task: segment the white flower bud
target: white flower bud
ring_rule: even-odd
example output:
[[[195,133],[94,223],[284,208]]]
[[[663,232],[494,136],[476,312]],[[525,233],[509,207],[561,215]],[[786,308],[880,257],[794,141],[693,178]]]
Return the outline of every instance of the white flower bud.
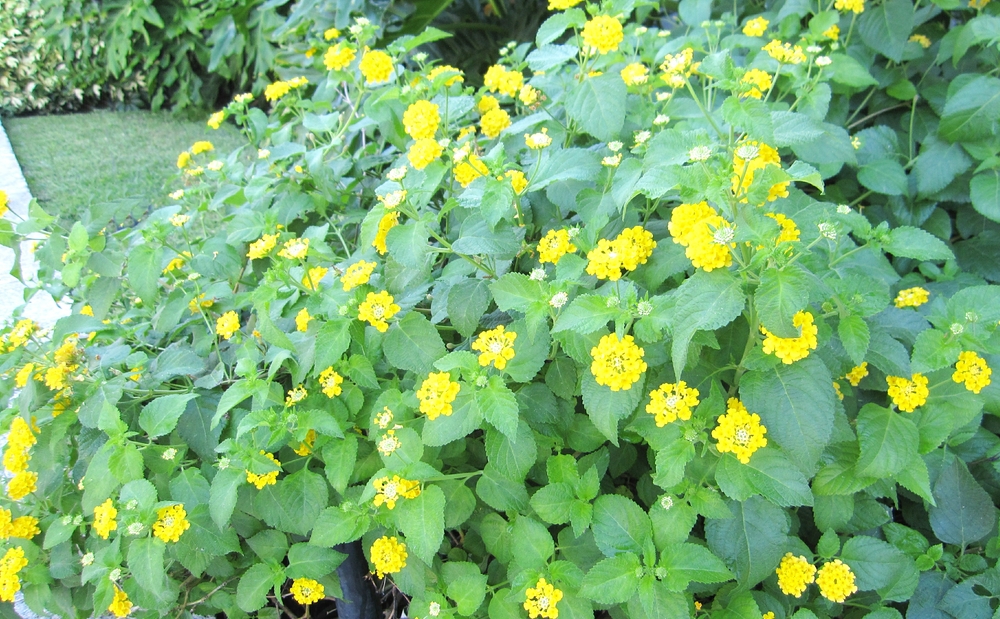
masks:
[[[568,299],[568,294],[564,292],[557,293],[550,299],[549,304],[553,307],[557,309],[561,308],[567,303]]]
[[[542,268],[535,268],[529,273],[529,278],[534,281],[540,281],[544,280],[546,276],[546,271]]]
[[[689,151],[688,156],[691,161],[700,162],[709,159],[712,153],[711,147],[702,145],[704,146],[696,146]]]
[[[89,552],[81,557],[81,564],[85,567],[89,566],[94,563],[95,557],[93,552]]]

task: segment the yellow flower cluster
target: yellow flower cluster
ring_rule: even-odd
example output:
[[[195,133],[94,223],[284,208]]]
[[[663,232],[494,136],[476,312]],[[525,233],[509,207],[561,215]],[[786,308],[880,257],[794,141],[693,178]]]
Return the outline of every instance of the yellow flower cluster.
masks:
[[[790,64],[795,65],[800,64],[806,61],[806,57],[801,47],[798,45],[793,46],[788,43],[783,43],[779,40],[773,39],[768,43],[762,49],[781,64]]]
[[[344,291],[349,291],[356,287],[368,283],[371,275],[377,265],[373,262],[369,262],[362,260],[353,264],[347,268],[341,278]]]
[[[286,395],[285,406],[290,407],[295,405],[304,400],[308,395],[307,391],[300,383],[298,386],[288,391]]]
[[[426,100],[420,100],[408,106],[403,115],[403,123],[405,132],[413,139],[422,139],[433,138],[440,123],[439,106]]]
[[[293,583],[290,588],[290,592],[295,600],[300,604],[307,606],[324,598],[325,596],[325,589],[323,585],[315,580],[307,578],[298,578],[293,580]]]
[[[391,480],[387,477],[382,477],[373,481],[373,485],[377,493],[373,500],[374,507],[379,507],[384,504],[390,510],[394,509],[396,502],[402,498],[409,499],[413,499],[419,496],[421,491],[419,482],[411,480],[401,479],[398,475],[394,475]]]
[[[365,321],[382,333],[386,332],[389,326],[386,321],[391,318],[400,311],[400,307],[394,303],[394,298],[386,291],[381,291],[377,293],[371,292],[367,294],[366,298],[359,306],[359,311],[358,320]]]
[[[775,244],[789,242],[794,242],[800,240],[800,231],[794,221],[783,214],[779,213],[767,213],[766,216],[775,220],[780,225],[780,232]]]
[[[970,391],[977,394],[985,387],[991,383],[991,375],[992,371],[983,358],[973,351],[965,351],[960,353],[955,372],[952,377],[953,381],[957,383],[964,383],[966,388]]]
[[[24,345],[29,339],[38,329],[38,325],[30,319],[23,319],[18,321],[9,333],[5,334],[0,341],[0,352],[10,352]]]
[[[598,384],[609,387],[613,391],[627,390],[639,380],[643,372],[647,369],[647,365],[642,359],[645,353],[643,349],[635,344],[633,336],[627,335],[620,339],[613,333],[602,337],[597,346],[593,347],[590,352],[592,359],[591,370]]]
[[[331,366],[322,371],[318,379],[323,393],[329,398],[336,397],[342,393],[342,389],[341,385],[345,379]]]
[[[278,256],[286,259],[295,260],[302,259],[307,256],[310,242],[309,238],[294,238],[286,241],[281,249],[278,253]]]
[[[214,146],[211,142],[207,141],[196,141],[191,147],[190,151],[193,155],[197,155],[214,150]]]
[[[770,22],[765,18],[761,17],[757,17],[750,20],[744,25],[742,31],[744,35],[754,37],[759,37],[763,35],[767,28]]]
[[[659,69],[665,72],[661,75],[661,79],[669,86],[673,88],[683,88],[688,79],[697,67],[693,62],[693,48],[687,48],[676,54],[667,54]]]
[[[528,613],[530,619],[541,617],[545,619],[557,619],[559,613],[557,605],[563,596],[563,592],[547,582],[544,578],[540,578],[534,587],[529,587],[526,591],[526,600],[522,606]]]
[[[620,72],[621,77],[627,86],[634,86],[644,84],[648,81],[649,70],[644,64],[636,62],[626,65]]]
[[[394,70],[392,58],[385,52],[380,50],[370,50],[366,48],[363,57],[359,64],[359,68],[366,81],[366,85],[371,85],[388,81],[391,77]]]
[[[432,82],[442,75],[450,75],[444,82],[446,86],[451,86],[457,83],[464,83],[464,75],[461,70],[449,65],[441,65],[433,69],[428,73],[427,78]]]
[[[886,378],[888,386],[888,394],[894,404],[902,411],[911,413],[918,407],[925,403],[929,395],[928,378],[918,373],[913,373],[910,380],[902,377],[890,376]]]
[[[863,12],[865,8],[865,0],[835,0],[834,7],[839,11],[844,12],[851,11],[858,15]]]
[[[847,597],[858,591],[855,581],[855,576],[850,567],[838,558],[825,564],[819,571],[816,577],[816,582],[819,587],[821,595],[832,602],[843,603]]]
[[[36,490],[37,473],[29,471],[27,467],[31,457],[30,450],[37,440],[28,423],[22,417],[15,417],[11,423],[3,458],[4,469],[8,472],[14,474],[8,484],[7,491],[9,497],[16,501],[23,498]]]
[[[512,188],[514,189],[515,193],[519,195],[523,193],[528,184],[528,180],[523,172],[519,170],[509,170],[505,172],[504,177],[510,180]],[[498,178],[498,180],[502,180],[502,178]]]
[[[538,243],[539,262],[557,264],[562,257],[568,253],[572,253],[577,251],[577,247],[571,243],[569,231],[565,229],[554,229],[547,232]]]
[[[601,55],[617,50],[624,37],[622,24],[614,17],[607,15],[598,15],[585,24],[581,34],[585,45],[596,50]]]
[[[102,539],[108,539],[110,532],[117,529],[117,523],[115,519],[118,513],[110,497],[105,502],[99,505],[94,508],[94,520],[93,529]]]
[[[275,248],[279,233],[273,234],[264,234],[257,240],[250,244],[247,256],[250,260],[259,259],[267,256]]]
[[[551,137],[547,135],[548,129],[543,127],[540,132],[532,134],[525,134],[525,143],[528,148],[532,150],[538,150],[543,149],[551,145],[552,141]]]
[[[0,508],[0,538],[6,540],[12,537],[25,539],[29,540],[41,532],[38,526],[39,520],[32,516],[22,516],[12,520],[12,512],[4,508]]]
[[[928,301],[929,297],[929,292],[925,289],[921,287],[914,287],[899,291],[894,300],[894,304],[896,308],[915,307],[919,307]]]
[[[443,147],[437,141],[432,138],[423,138],[415,141],[409,148],[407,153],[407,157],[411,165],[418,170],[422,170],[440,157],[443,151]]]
[[[402,446],[400,439],[395,434],[395,429],[390,429],[378,439],[377,448],[381,455],[387,457],[389,456]]]
[[[596,248],[587,253],[588,263],[586,272],[600,279],[607,279],[611,281],[616,281],[622,277],[624,271],[633,271],[641,264],[645,264],[656,246],[651,233],[640,226],[624,229],[614,240],[600,239]]]
[[[923,49],[928,49],[932,43],[930,39],[926,36],[922,34],[913,34],[907,41],[918,43]]]
[[[796,361],[806,358],[811,350],[815,350],[818,344],[817,340],[818,328],[815,324],[811,313],[804,311],[798,311],[793,317],[793,326],[799,329],[800,336],[791,338],[782,338],[774,335],[761,325],[760,330],[765,336],[763,344],[763,350],[765,354],[774,354],[785,364],[790,364]]]
[[[737,149],[733,159],[733,166],[732,189],[734,195],[741,198],[741,202],[747,202],[746,194],[752,183],[756,172],[768,166],[781,166],[781,161],[778,152],[767,144],[754,141],[745,141]],[[769,190],[768,201],[773,201],[781,197],[788,197],[789,180],[772,185]],[[738,155],[743,148],[756,152],[755,156],[747,160]]]
[[[789,551],[782,559],[776,571],[778,579],[778,585],[783,594],[799,598],[806,590],[809,584],[815,581],[816,568],[803,556],[796,557]]]
[[[549,0],[548,10],[567,10],[579,4],[582,0]]]
[[[743,91],[742,96],[758,99],[762,99],[765,93],[769,91],[772,85],[772,76],[766,72],[756,68],[752,68],[745,72],[740,81]]]
[[[328,48],[323,57],[324,65],[328,71],[340,71],[346,68],[353,62],[356,57],[356,53],[354,49],[343,42],[339,42]]]
[[[690,419],[693,407],[697,406],[699,402],[699,390],[695,388],[688,388],[685,381],[679,381],[675,384],[669,383],[661,384],[659,388],[650,392],[650,401],[646,408],[647,413],[654,415],[657,426],[662,427],[679,419],[686,421]]]
[[[845,377],[852,386],[856,387],[862,379],[869,375],[868,366],[868,362],[862,362],[862,364],[853,368],[845,374]]]
[[[18,574],[28,563],[25,557],[22,547],[16,546],[7,550],[5,554],[0,560],[0,601],[9,602],[13,602],[15,595],[20,589],[20,580]]]
[[[313,318],[309,313],[307,308],[302,308],[297,314],[295,318],[296,330],[300,332],[307,332],[309,323]]]
[[[316,266],[308,269],[302,280],[302,284],[307,290],[316,291],[319,289],[319,284],[329,271],[326,267]]]
[[[304,457],[311,454],[317,437],[316,431],[312,429],[309,429],[306,434],[303,441],[295,448],[292,450],[298,455]]]
[[[511,120],[507,111],[498,108],[489,111],[484,114],[480,121],[480,125],[483,135],[491,139],[497,137],[505,129],[511,125]]]
[[[384,255],[387,251],[386,240],[388,232],[399,223],[399,215],[398,211],[393,210],[385,213],[381,218],[379,222],[375,238],[372,243],[373,246],[380,255]]]
[[[0,218],[7,213],[8,207],[8,194],[4,191],[0,189]]]
[[[474,154],[470,154],[464,159],[456,164],[453,171],[456,179],[463,188],[467,187],[470,183],[481,176],[489,174],[489,170],[483,162]]]
[[[767,430],[760,422],[759,414],[749,414],[742,402],[736,398],[729,398],[727,405],[727,413],[718,417],[717,426],[712,432],[712,437],[717,440],[717,449],[722,453],[732,453],[744,464],[748,464],[751,456],[758,449],[767,445],[767,439],[763,437]]]
[[[420,400],[420,412],[426,415],[432,421],[441,415],[448,416],[452,415],[452,403],[459,393],[461,386],[458,382],[452,381],[449,372],[431,372],[421,385],[415,396]]]
[[[182,504],[176,504],[174,505],[165,507],[158,510],[158,518],[152,528],[153,535],[157,538],[164,542],[177,542],[182,534],[190,528],[190,524],[186,517],[186,512]]]
[[[402,570],[406,564],[407,554],[405,544],[398,541],[395,536],[391,537],[383,536],[374,542],[370,549],[371,560],[375,567],[375,572],[379,578],[383,578],[387,574],[396,573]]]
[[[107,610],[117,617],[122,618],[129,615],[133,606],[126,593],[116,585],[114,587],[114,595],[112,603],[109,606]]]
[[[840,32],[839,25],[835,24],[822,33],[823,36],[831,39],[835,41],[839,39]]]
[[[514,342],[517,337],[517,333],[512,331],[505,331],[505,325],[500,325],[495,328],[481,332],[470,348],[481,353],[478,358],[479,364],[484,367],[492,364],[499,370],[503,370],[508,362],[514,358],[515,352],[513,348]]]
[[[248,483],[254,484],[258,490],[262,489],[266,486],[276,484],[277,477],[281,467],[281,463],[275,458],[273,454],[268,453],[260,449],[260,454],[272,461],[277,469],[262,475],[255,474],[248,470],[246,472]]]
[[[695,267],[710,271],[715,269],[729,267],[732,263],[731,244],[732,226],[704,201],[696,204],[682,204],[674,208],[667,228],[675,242],[685,247],[685,254]]]
[[[492,65],[484,75],[484,86],[491,92],[497,92],[513,98],[517,96],[524,83],[522,72],[514,70],[509,70],[500,65]],[[481,113],[485,112],[481,109]]]
[[[300,76],[287,81],[279,81],[269,84],[265,89],[265,100],[274,102],[280,99],[290,92],[291,90],[299,88],[308,84],[308,79]]]
[[[222,123],[225,119],[226,114],[224,110],[220,110],[210,115],[208,119],[206,125],[215,130],[219,129]]]
[[[229,310],[217,319],[216,330],[218,335],[228,341],[240,328],[240,324],[238,316],[235,311]]]

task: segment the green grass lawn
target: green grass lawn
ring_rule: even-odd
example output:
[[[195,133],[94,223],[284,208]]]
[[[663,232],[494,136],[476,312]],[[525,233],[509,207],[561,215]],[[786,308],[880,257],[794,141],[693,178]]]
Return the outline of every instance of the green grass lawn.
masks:
[[[115,112],[97,111],[88,113],[14,118],[5,119],[3,123],[32,194],[46,211],[66,221],[74,219],[92,205],[122,199],[137,199],[141,204],[157,206],[164,204],[170,191],[181,185],[171,183],[178,173],[175,163],[178,154],[197,140],[210,140],[221,157],[245,143],[239,132],[231,125],[224,125],[218,130],[212,130],[202,121],[181,120],[169,114],[144,111]]]

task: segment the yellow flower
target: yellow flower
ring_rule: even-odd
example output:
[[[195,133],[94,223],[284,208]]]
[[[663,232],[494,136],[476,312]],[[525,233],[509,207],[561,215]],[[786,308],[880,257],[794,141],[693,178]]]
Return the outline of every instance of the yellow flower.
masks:
[[[370,85],[388,81],[391,77],[394,69],[392,58],[386,52],[379,50],[366,50],[359,65],[359,68],[366,81],[366,85]]]
[[[750,415],[740,400],[736,398],[729,398],[727,405],[727,413],[718,417],[717,426],[712,432],[712,437],[717,440],[717,448],[720,453],[732,453],[744,464],[748,464],[751,456],[756,450],[765,446],[768,442],[764,436],[766,429],[760,422],[760,417],[755,413]]]
[[[302,443],[298,447],[292,450],[298,455],[304,457],[312,453],[313,446],[317,437],[317,433],[313,429],[309,429]]]
[[[323,585],[315,580],[307,578],[296,578],[290,588],[290,592],[295,600],[300,604],[307,606],[324,598],[325,596],[325,590]]]
[[[659,69],[665,71],[661,78],[667,85],[673,88],[680,88],[684,87],[688,77],[692,74],[696,67],[693,63],[693,48],[687,48],[676,54],[667,54]]]
[[[260,450],[259,454],[263,455],[272,462],[277,468],[274,470],[262,475],[255,474],[248,470],[246,472],[248,482],[254,484],[258,490],[262,489],[266,486],[276,484],[276,480],[282,464],[275,458],[273,454]]]
[[[193,256],[189,251],[183,251],[181,254],[171,260],[161,273],[165,274],[183,268],[187,260]]]
[[[623,271],[630,271],[635,269],[641,264],[646,263],[656,245],[651,233],[640,226],[635,226],[624,230],[612,241],[604,239],[599,240],[597,247],[589,252],[587,256],[588,262],[586,272],[600,279],[608,279],[613,282],[621,278]]]
[[[965,382],[965,388],[977,394],[985,387],[991,383],[991,375],[992,371],[987,364],[985,360],[976,353],[972,351],[965,351],[960,353],[955,372],[952,377],[953,381],[957,383]]]
[[[191,162],[191,156],[189,152],[185,151],[179,154],[177,158],[176,165],[179,169],[183,169],[189,166]]]
[[[371,560],[375,567],[375,571],[378,577],[382,578],[387,574],[396,573],[402,570],[406,564],[407,554],[405,544],[397,541],[395,536],[391,537],[383,536],[374,542],[370,549]]]
[[[394,416],[388,406],[385,406],[382,411],[375,416],[374,422],[378,425],[380,429],[385,429],[393,422]]]
[[[129,615],[133,606],[126,593],[116,585],[114,585],[114,597],[112,602],[109,606],[107,610],[117,617],[122,618]]]
[[[196,141],[192,146],[190,150],[193,155],[196,155],[212,151],[214,150],[214,146],[211,142],[207,141]]]
[[[973,9],[980,10],[990,3],[991,0],[969,0],[969,7]]]
[[[542,128],[541,132],[530,134],[525,134],[525,143],[528,148],[532,150],[539,150],[545,148],[552,144],[552,139],[547,134],[548,128]]]
[[[8,194],[4,191],[0,189],[0,217],[5,215],[8,209]]]
[[[277,81],[266,86],[265,91],[265,99],[268,101],[277,101],[285,95],[291,90],[291,83],[284,81]]]
[[[929,395],[928,378],[918,373],[913,373],[910,380],[902,377],[889,376],[886,378],[888,386],[888,395],[896,406],[902,411],[911,413],[918,407],[925,403]]]
[[[925,289],[921,287],[915,287],[901,290],[894,299],[894,303],[897,308],[914,307],[919,307],[928,301],[929,297],[929,292]]]
[[[606,15],[599,15],[588,21],[585,25],[581,34],[585,45],[596,49],[599,54],[603,55],[616,50],[623,39],[623,29],[621,23],[613,17]]]
[[[366,321],[382,333],[386,332],[389,326],[386,320],[392,318],[396,313],[400,311],[400,307],[394,303],[393,297],[386,291],[381,291],[377,293],[371,292],[367,294],[366,298],[359,306],[359,312],[358,319],[362,321]]]
[[[362,260],[353,264],[347,268],[341,278],[344,291],[349,291],[358,286],[368,283],[371,275],[377,265],[373,262],[369,262]]]
[[[742,31],[744,35],[752,37],[759,37],[763,35],[767,28],[770,22],[765,18],[761,17],[757,17],[748,21],[743,28]]]
[[[783,64],[791,64],[796,65],[806,61],[806,58],[801,47],[797,45],[793,46],[788,43],[783,43],[776,39],[772,39],[769,43],[763,46],[763,50],[767,52],[772,58]],[[863,4],[863,0],[860,0]]]
[[[31,377],[31,375],[35,368],[35,363],[28,363],[19,370],[15,376],[15,385],[19,388],[23,388]]]
[[[449,372],[431,372],[423,382],[415,395],[420,401],[419,411],[425,415],[432,421],[440,415],[449,416],[453,413],[452,404],[460,390],[460,384],[451,380]]]
[[[247,256],[250,260],[259,259],[265,257],[273,250],[276,245],[279,233],[273,234],[263,234],[261,238],[250,244]]]
[[[747,90],[740,96],[745,96],[761,100],[764,95],[771,87],[772,83],[772,76],[766,72],[756,68],[747,70],[740,80],[741,85]]]
[[[536,619],[538,616],[546,619],[557,619],[559,614],[557,605],[563,596],[563,592],[555,588],[543,578],[540,578],[535,585],[535,587],[529,587],[526,591],[526,600],[522,606],[529,614],[530,619]]]
[[[389,231],[398,224],[398,219],[399,215],[397,211],[387,211],[381,218],[379,222],[375,238],[372,244],[376,249],[380,255],[384,255],[387,251],[386,238]]]
[[[481,332],[470,348],[481,353],[478,358],[479,364],[484,367],[492,364],[499,370],[503,370],[508,362],[514,358],[515,354],[513,345],[518,333],[511,331],[505,331],[505,325],[500,325],[493,329]]]
[[[408,160],[413,167],[418,170],[422,170],[441,156],[443,149],[439,142],[431,138],[423,138],[415,141],[409,148],[407,154]]]
[[[733,159],[733,167],[732,188],[733,194],[741,198],[741,202],[747,202],[746,194],[752,183],[756,172],[768,166],[780,166],[781,162],[779,154],[775,149],[764,143],[753,141],[745,141],[738,147]],[[773,201],[780,197],[787,197],[787,190],[788,182],[774,184],[770,189],[767,200]],[[745,148],[757,154],[747,161],[738,154]]]
[[[863,12],[865,7],[865,0],[836,0],[834,5],[837,10],[842,12],[853,11],[855,14],[859,14]]]
[[[810,350],[815,350],[818,344],[817,339],[818,328],[815,324],[811,313],[800,310],[793,317],[793,326],[799,329],[800,336],[789,338],[782,338],[774,335],[761,325],[760,330],[766,336],[763,345],[764,354],[774,354],[785,364],[789,364],[807,357]]]
[[[65,366],[60,365],[48,368],[47,368],[44,375],[44,383],[49,389],[56,390],[61,390],[67,387],[66,377],[69,372],[69,368]]]
[[[548,10],[566,10],[575,6],[583,0],[549,0]]]
[[[655,420],[658,427],[662,427],[679,419],[686,421],[690,419],[693,407],[697,406],[699,402],[699,390],[695,388],[688,388],[685,381],[680,381],[675,384],[667,383],[661,384],[659,388],[650,392],[650,402],[646,407],[646,412],[655,416]]]
[[[336,38],[340,36],[340,31],[336,28],[329,28],[323,32],[324,40],[329,41]]]
[[[153,535],[164,542],[177,542],[182,534],[191,527],[186,518],[186,512],[182,504],[176,504],[158,510],[158,519],[152,527]]]
[[[113,505],[112,499],[108,498],[105,502],[99,505],[94,508],[94,522],[93,527],[95,532],[103,539],[108,539],[110,532],[117,529],[117,523],[115,519],[118,513],[116,509]]]
[[[342,394],[342,389],[341,385],[345,379],[334,370],[332,366],[321,372],[318,380],[321,386],[322,391],[329,399]]]
[[[489,173],[489,171],[485,164],[474,154],[470,154],[466,159],[455,165],[453,171],[456,179],[463,188],[467,187],[473,180]]]
[[[381,455],[387,457],[401,447],[401,442],[398,437],[395,436],[395,429],[390,429],[380,437],[376,446]]]
[[[627,390],[640,379],[642,373],[647,369],[647,365],[642,359],[644,355],[644,350],[635,344],[633,336],[627,334],[620,340],[616,334],[612,333],[602,337],[597,346],[593,347],[590,352],[592,359],[591,370],[598,384],[609,387],[612,391]]]
[[[24,551],[20,546],[15,546],[8,549],[2,558],[0,558],[0,601],[9,602],[13,602],[15,595],[20,589],[20,581],[17,573],[26,566],[28,562],[24,555]]]
[[[8,484],[7,492],[9,497],[13,500],[17,501],[36,491],[36,485],[38,476],[37,473],[29,471],[22,471],[15,474]]]
[[[350,65],[356,57],[356,53],[353,48],[342,42],[338,43],[328,48],[324,55],[323,61],[326,68],[331,71],[339,71],[344,69]]]
[[[504,176],[510,180],[515,193],[519,195],[523,193],[528,184],[528,180],[523,172],[519,170],[508,170]]]
[[[860,365],[853,368],[844,376],[852,386],[856,387],[864,377],[868,376],[868,363],[863,361]]]
[[[484,76],[484,86],[491,92],[497,92],[513,98],[517,96],[523,84],[523,75],[518,71],[512,70],[508,70],[499,65],[494,65],[489,68]]]
[[[308,394],[307,390],[300,384],[298,386],[288,391],[286,396],[285,405],[286,407],[290,407],[304,400]]]
[[[477,109],[481,116],[493,110],[501,108],[499,102],[495,97],[488,95],[483,95],[480,99],[477,105]]]
[[[318,291],[320,281],[324,278],[328,271],[327,267],[317,266],[308,269],[307,274],[302,277],[302,285],[306,288],[312,291]]]
[[[565,229],[553,229],[546,233],[538,243],[539,262],[557,264],[562,257],[568,253],[573,253],[577,251],[577,247],[573,245],[570,239],[569,231]]]
[[[839,382],[833,380],[832,384],[839,401],[844,401],[844,396],[841,389]]]
[[[728,223],[711,207],[705,202],[694,204],[682,204],[674,209],[668,227],[674,242],[686,247],[685,253],[695,267],[710,271],[716,268],[729,267],[732,263],[732,255],[729,248],[735,246],[726,239],[733,230]]]
[[[844,563],[838,558],[826,564],[819,571],[816,577],[816,582],[820,589],[821,595],[832,602],[843,603],[846,598],[859,590],[855,584],[855,576],[848,565]]]
[[[374,507],[379,507],[384,504],[390,510],[394,509],[396,502],[402,498],[409,499],[416,498],[421,493],[419,481],[401,479],[398,475],[394,475],[391,481],[388,477],[384,477],[374,480],[373,485],[377,493],[373,500]]]
[[[789,551],[782,559],[776,571],[778,578],[778,585],[783,594],[799,598],[809,585],[815,580],[816,568],[803,556],[796,557]]]
[[[240,328],[240,324],[239,319],[235,311],[230,310],[217,319],[216,330],[218,335],[228,341]]]
[[[428,80],[435,81],[440,75],[451,75],[444,82],[445,86],[451,86],[455,84],[464,82],[464,77],[462,71],[450,65],[441,65],[431,70],[427,76]]]
[[[10,536],[30,540],[41,532],[38,526],[39,520],[31,516],[23,516],[13,520],[10,529]]]
[[[620,72],[621,77],[627,86],[632,86],[644,84],[648,81],[648,68],[641,63],[632,63],[625,66]]]
[[[291,239],[285,242],[282,249],[278,252],[278,256],[287,259],[301,259],[307,256],[310,240],[307,238],[297,239]]]
[[[766,216],[775,220],[779,225],[781,230],[775,244],[780,244],[786,242],[794,242],[800,240],[800,231],[797,227],[794,221],[783,214],[777,213],[766,213]]]
[[[210,299],[206,299],[206,294],[204,293],[192,298],[189,302],[188,307],[191,313],[194,314],[199,313],[200,309],[206,309],[211,308],[214,304],[214,300]]]
[[[426,100],[420,100],[408,106],[403,115],[403,123],[405,132],[416,140],[434,137],[440,122],[439,106]]]
[[[531,106],[537,102],[540,94],[540,91],[530,85],[523,85],[518,92],[518,98],[524,105]]]
[[[313,317],[308,312],[307,308],[302,308],[297,314],[295,318],[296,329],[300,332],[305,332],[308,330],[308,326]]]
[[[407,195],[407,190],[394,190],[385,195],[377,195],[377,199],[383,206],[387,210],[392,210],[399,206],[405,199]]]
[[[839,38],[840,30],[838,25],[836,23],[822,33],[823,36],[829,38],[833,40],[838,40]],[[914,35],[917,36],[922,36],[920,35]]]
[[[481,128],[484,135],[489,138],[497,137],[502,131],[511,125],[510,115],[504,110],[500,109],[496,109],[488,112],[482,116],[480,123]]]

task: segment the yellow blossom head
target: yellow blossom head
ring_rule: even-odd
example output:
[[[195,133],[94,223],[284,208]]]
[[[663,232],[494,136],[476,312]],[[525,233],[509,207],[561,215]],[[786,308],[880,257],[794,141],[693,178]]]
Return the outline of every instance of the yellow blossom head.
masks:
[[[765,354],[775,354],[785,365],[806,358],[811,350],[815,350],[818,344],[817,338],[818,330],[811,313],[804,311],[798,311],[793,318],[793,326],[799,330],[800,335],[796,337],[782,338],[774,335],[761,325],[760,330],[765,336],[763,344],[763,350]]]
[[[400,307],[394,303],[393,297],[386,291],[381,291],[377,293],[373,292],[368,293],[365,300],[358,307],[359,312],[358,319],[362,321],[366,321],[380,332],[386,332],[389,326],[387,320],[393,317],[396,313],[400,311]]]
[[[903,377],[890,376],[886,378],[888,386],[888,395],[894,404],[902,411],[912,413],[915,409],[925,403],[929,395],[928,378],[922,374],[914,373],[909,380]]]
[[[460,390],[460,384],[451,380],[449,372],[431,372],[421,385],[415,396],[420,400],[420,412],[426,415],[432,421],[441,415],[449,417],[452,413],[452,404]]]
[[[152,528],[153,535],[164,542],[177,542],[182,534],[190,528],[190,524],[186,518],[186,512],[182,504],[177,504],[159,509],[157,513],[158,517]]]
[[[835,559],[825,564],[819,571],[816,577],[816,582],[819,587],[821,595],[832,602],[843,603],[847,597],[858,591],[855,581],[855,576],[850,567],[839,559]]]
[[[369,552],[371,560],[375,567],[375,572],[379,578],[383,578],[386,574],[397,573],[405,567],[408,555],[405,544],[398,541],[395,536],[391,537],[383,536],[373,543]]]
[[[591,369],[597,384],[609,387],[613,391],[628,390],[640,379],[643,372],[647,369],[647,365],[643,360],[645,351],[635,344],[633,336],[627,335],[620,339],[613,333],[602,337],[597,346],[590,350],[592,359]]]
[[[307,606],[324,598],[325,596],[325,590],[323,585],[315,580],[307,578],[298,578],[293,580],[290,591],[295,601],[302,605]]]
[[[760,422],[760,417],[756,413],[750,414],[740,400],[736,398],[729,398],[727,405],[727,413],[718,418],[716,427],[712,432],[712,437],[717,440],[717,450],[722,453],[732,453],[744,464],[749,464],[751,455],[758,449],[767,445],[767,439],[763,437],[767,430]]]
[[[645,408],[646,412],[654,416],[657,426],[662,427],[679,419],[685,421],[690,419],[693,407],[697,406],[699,402],[699,390],[695,388],[689,388],[684,380],[675,384],[669,383],[661,384],[659,388],[654,390],[650,393],[650,401]]]
[[[581,34],[584,44],[596,50],[598,54],[603,55],[617,50],[624,37],[621,23],[616,19],[608,15],[598,15],[585,24]]]
[[[515,354],[513,346],[518,333],[511,331],[506,331],[504,325],[500,325],[493,329],[481,332],[475,341],[471,346],[472,350],[480,352],[478,361],[481,366],[487,366],[492,363],[497,369],[502,370],[506,367],[507,362],[514,358]]]
[[[983,358],[973,351],[962,351],[959,356],[955,371],[952,377],[953,381],[960,384],[964,382],[966,389],[977,394],[991,383],[991,369]]]
[[[794,556],[790,551],[782,559],[776,571],[778,578],[778,585],[783,594],[799,598],[806,590],[808,585],[815,581],[816,568],[803,556]]]
[[[386,52],[379,50],[366,50],[359,65],[359,69],[366,80],[366,85],[371,85],[389,81],[394,70],[394,65],[392,59]]]
[[[557,604],[563,597],[563,592],[547,582],[545,578],[540,578],[533,587],[529,587],[525,594],[526,598],[523,607],[528,613],[530,619],[541,617],[545,619],[557,619],[559,614]]]

